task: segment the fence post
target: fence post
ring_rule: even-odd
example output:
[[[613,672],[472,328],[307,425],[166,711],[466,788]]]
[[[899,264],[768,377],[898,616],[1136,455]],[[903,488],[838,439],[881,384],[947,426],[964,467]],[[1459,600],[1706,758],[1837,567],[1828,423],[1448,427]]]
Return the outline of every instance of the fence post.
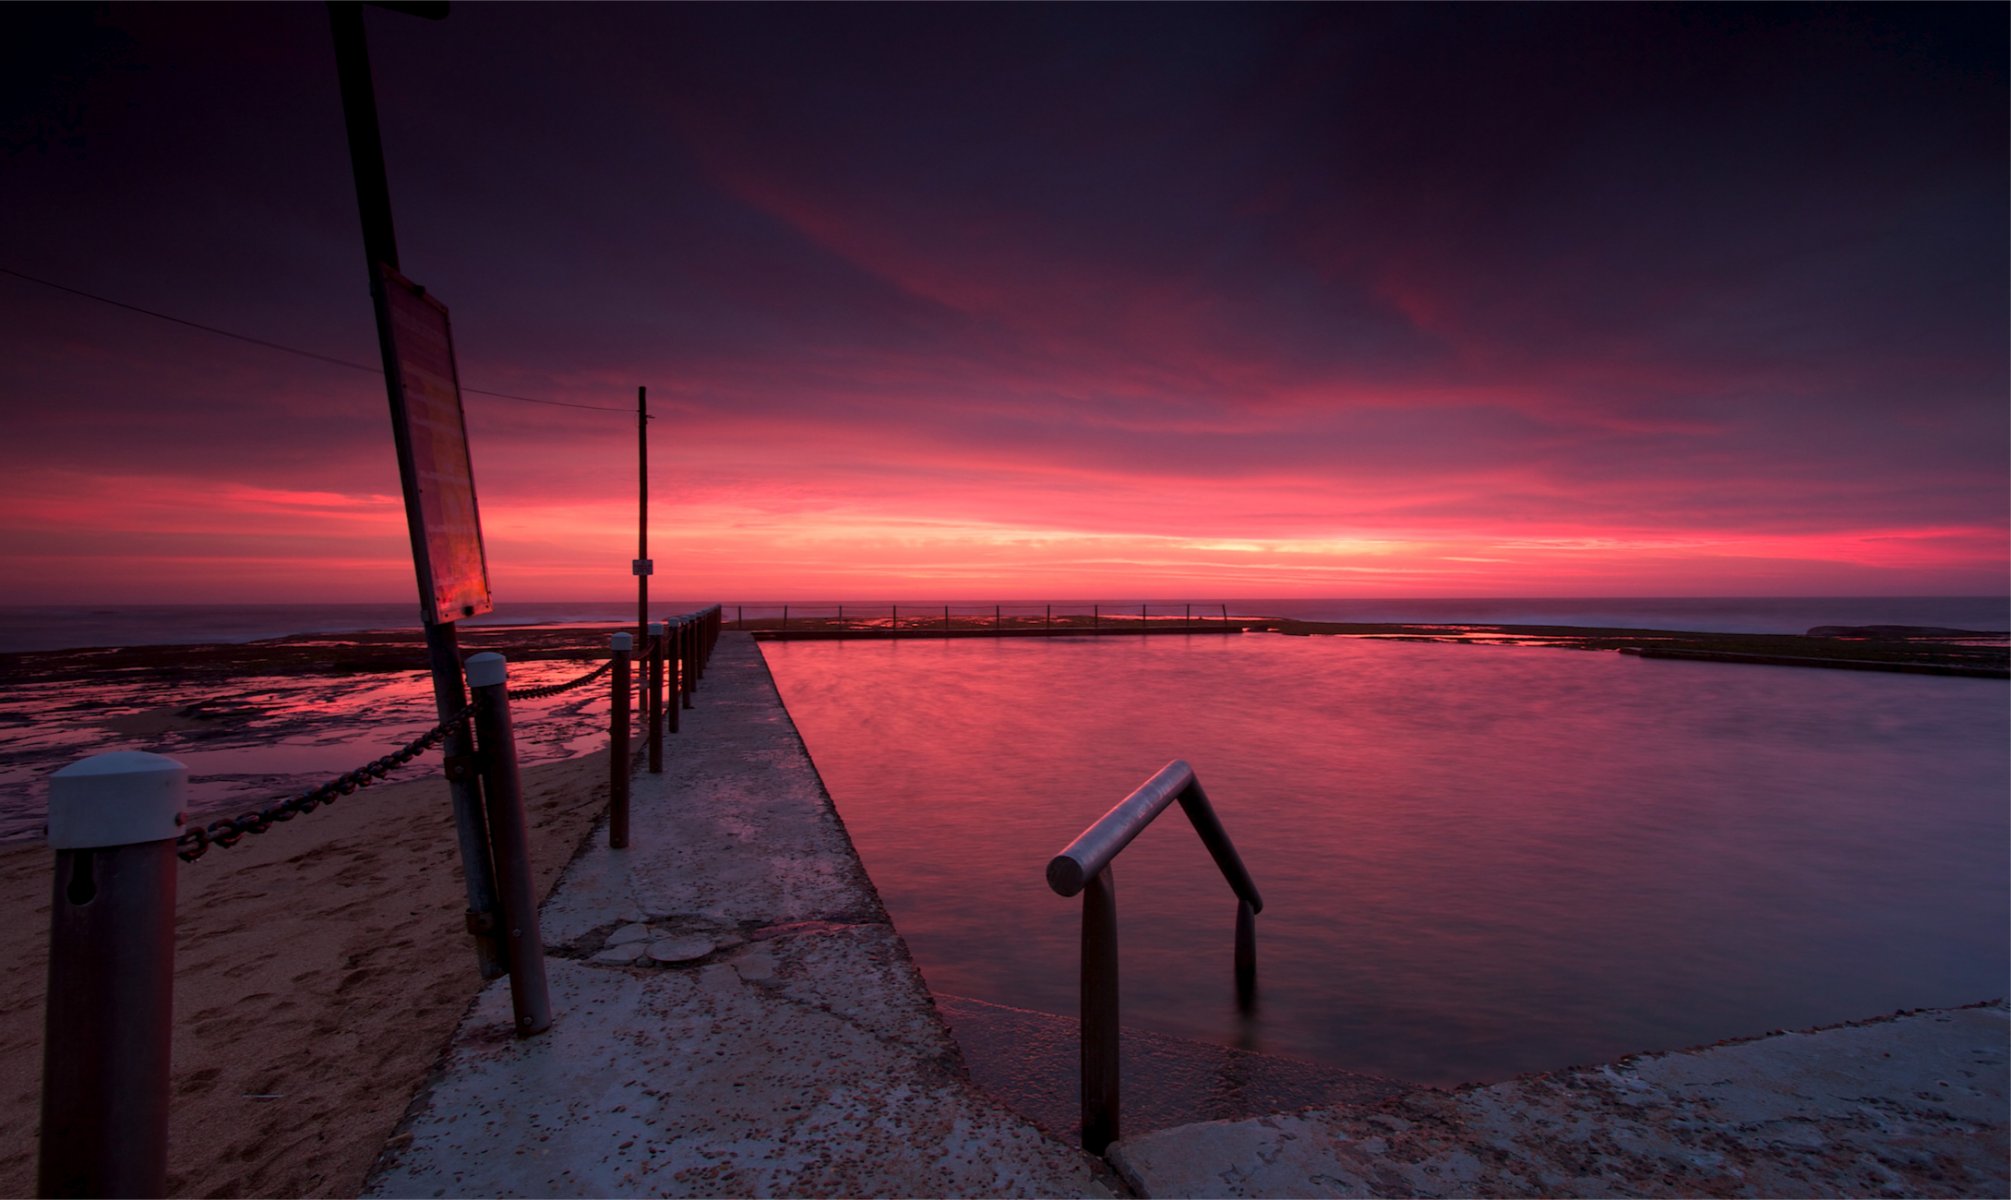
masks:
[[[701,656],[701,632],[698,620],[690,620],[683,623],[680,656],[681,661],[679,699],[680,706],[685,709],[693,707],[692,695],[697,688]]]
[[[690,633],[686,636],[686,649],[690,651],[684,675],[684,708],[692,708],[692,693],[698,690],[698,682],[706,673],[706,619],[702,617],[692,617]]]
[[[686,619],[679,618],[670,622],[665,638],[666,683],[669,693],[665,702],[669,731],[674,734],[680,732],[680,709],[685,706],[683,700],[684,676],[689,667],[685,651],[687,635],[685,629]]]
[[[502,655],[487,651],[470,657],[465,668],[475,710],[474,721],[488,812],[488,826],[502,912],[516,1034],[520,1037],[531,1037],[550,1028],[551,1018],[536,893],[532,878],[527,831],[507,687],[507,663]]]
[[[612,636],[611,647],[613,657],[612,682],[610,769],[610,813],[609,844],[611,848],[625,848],[628,844],[630,773],[630,748],[631,634],[619,633]]]
[[[945,604],[944,611],[944,628],[946,635],[949,631],[951,626],[950,621],[950,615],[949,606]]]
[[[670,649],[663,622],[653,622],[648,625],[651,649],[650,653],[648,717],[649,725],[648,770],[655,775],[662,772],[662,748],[663,744],[665,661]]]
[[[1088,1152],[1099,1154],[1120,1137],[1119,996],[1116,910],[1113,873],[1108,866],[1087,882],[1083,892],[1080,993],[1082,1144]]]
[[[47,982],[37,1195],[44,1196],[165,1196],[172,1015],[177,838],[182,824],[187,768],[169,757],[130,751],[89,756],[57,771],[50,781],[48,841],[55,854]]]

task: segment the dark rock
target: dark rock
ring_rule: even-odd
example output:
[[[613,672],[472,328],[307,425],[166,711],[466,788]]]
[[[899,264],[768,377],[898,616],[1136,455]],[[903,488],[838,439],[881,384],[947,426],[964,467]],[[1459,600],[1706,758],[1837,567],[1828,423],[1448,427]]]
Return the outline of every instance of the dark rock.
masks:
[[[1942,627],[1898,625],[1827,626],[1810,627],[1806,636],[1820,637],[1897,640],[1916,638],[1999,638],[2007,636],[2003,631],[1976,631]]]

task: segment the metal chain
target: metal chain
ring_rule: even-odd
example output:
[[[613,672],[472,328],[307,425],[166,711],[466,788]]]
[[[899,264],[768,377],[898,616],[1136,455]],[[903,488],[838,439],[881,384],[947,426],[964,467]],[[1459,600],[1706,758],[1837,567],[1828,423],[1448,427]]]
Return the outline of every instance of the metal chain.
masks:
[[[305,793],[242,816],[220,820],[187,831],[178,837],[178,855],[184,862],[196,862],[212,845],[229,849],[246,835],[263,833],[274,824],[286,822],[298,815],[310,814],[320,806],[386,777],[391,771],[413,760],[441,741],[451,731],[468,723],[474,709],[471,704],[407,745]]]
[[[612,667],[615,660],[611,658],[588,674],[564,683],[527,689],[511,689],[507,695],[513,700],[539,699],[563,693],[580,687],[606,674]]]

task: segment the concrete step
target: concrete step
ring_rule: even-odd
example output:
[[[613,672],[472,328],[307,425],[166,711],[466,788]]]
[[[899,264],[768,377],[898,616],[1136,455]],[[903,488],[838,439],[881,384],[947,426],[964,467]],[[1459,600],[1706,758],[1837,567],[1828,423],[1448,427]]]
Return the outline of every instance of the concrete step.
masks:
[[[1228,1120],[1319,1105],[1370,1104],[1402,1094],[1415,1085],[1310,1062],[1127,1028],[1120,1041],[1123,1131],[1128,1137],[1198,1121]],[[1079,1021],[1073,1017],[1016,1008],[937,992],[936,1005],[952,1031],[975,1083],[1050,1134],[1074,1140],[1079,1128]]]

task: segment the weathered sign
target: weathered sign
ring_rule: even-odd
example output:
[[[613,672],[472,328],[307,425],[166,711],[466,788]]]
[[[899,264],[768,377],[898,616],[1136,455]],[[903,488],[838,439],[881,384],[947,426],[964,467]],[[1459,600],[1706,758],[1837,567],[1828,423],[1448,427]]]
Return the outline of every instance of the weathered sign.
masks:
[[[389,392],[409,526],[425,618],[430,623],[446,623],[492,610],[492,604],[448,314],[445,306],[390,267],[379,264],[379,329],[391,344],[386,359],[397,364]]]

